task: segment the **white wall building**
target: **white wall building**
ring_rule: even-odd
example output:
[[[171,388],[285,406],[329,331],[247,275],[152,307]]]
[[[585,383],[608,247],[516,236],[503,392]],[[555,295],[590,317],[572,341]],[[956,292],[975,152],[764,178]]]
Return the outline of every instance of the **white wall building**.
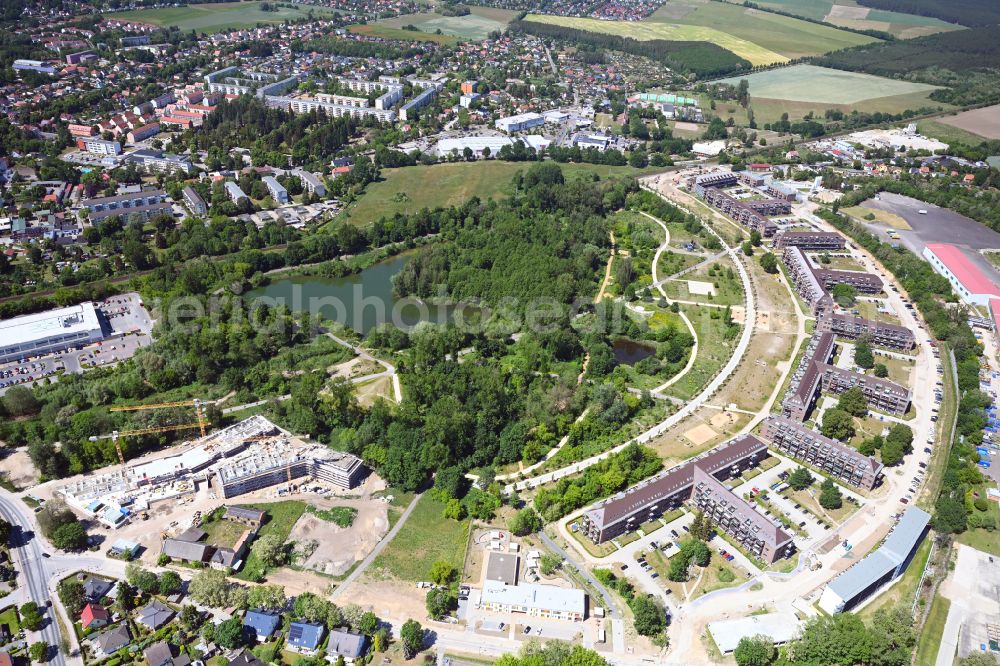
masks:
[[[537,584],[507,585],[501,582],[487,580],[483,585],[481,597],[482,606],[488,611],[507,613],[523,613],[531,617],[577,621],[581,621],[585,618],[586,608],[586,595],[582,590],[562,588],[550,585]]]
[[[526,113],[508,117],[500,118],[495,121],[495,127],[500,130],[510,133],[517,132],[543,125],[545,121],[544,116],[537,113]]]
[[[65,350],[72,346],[86,345],[104,339],[104,334],[94,304],[89,301],[78,305],[61,308],[40,313],[31,314],[0,321],[0,363],[15,361],[25,357]]]

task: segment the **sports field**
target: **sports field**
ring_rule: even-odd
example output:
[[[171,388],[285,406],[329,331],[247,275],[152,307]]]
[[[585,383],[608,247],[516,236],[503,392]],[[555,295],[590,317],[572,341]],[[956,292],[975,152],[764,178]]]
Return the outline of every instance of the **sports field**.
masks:
[[[855,104],[877,98],[890,97],[932,92],[936,86],[884,78],[866,74],[850,72],[802,64],[722,80],[735,86],[742,79],[748,79],[751,98],[759,98],[834,105]]]
[[[669,0],[644,22],[708,27],[754,44],[764,49],[792,58],[819,54],[876,41],[871,37],[768,12],[710,0]]]
[[[516,15],[515,11],[484,7],[470,7],[470,14],[463,16],[444,16],[431,12],[403,15],[378,21],[376,25],[399,29],[410,24],[422,32],[433,33],[439,30],[444,34],[470,40],[483,40],[492,32],[504,30],[508,24]]]
[[[113,13],[114,18],[146,22],[162,27],[176,27],[183,31],[192,30],[207,33],[235,29],[250,28],[260,23],[277,24],[290,20],[305,18],[311,12],[315,15],[337,13],[333,10],[321,7],[280,8],[276,11],[261,11],[259,2],[228,2],[137,10]]]
[[[877,10],[857,5],[853,0],[761,0],[757,3],[765,8],[769,8],[789,13],[806,18],[823,21],[839,26],[862,30],[876,30],[888,32],[899,38],[910,38],[961,28],[935,18],[890,11]],[[743,4],[734,0],[727,0],[736,4]]]

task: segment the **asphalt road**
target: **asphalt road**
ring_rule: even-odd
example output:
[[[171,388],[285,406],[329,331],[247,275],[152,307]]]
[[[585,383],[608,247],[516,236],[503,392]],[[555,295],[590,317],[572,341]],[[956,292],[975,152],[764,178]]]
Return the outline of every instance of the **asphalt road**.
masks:
[[[52,596],[48,589],[49,578],[41,544],[41,538],[26,526],[34,525],[34,520],[28,514],[27,507],[22,508],[16,505],[21,500],[5,495],[0,498],[0,515],[14,527],[16,533],[12,535],[12,555],[23,578],[21,584],[26,585],[30,598],[44,608]],[[40,632],[33,637],[29,631],[29,644],[41,640],[49,644],[52,657],[49,663],[58,666],[65,666],[66,662],[58,648],[60,641],[60,635],[53,608],[45,611],[45,622]]]

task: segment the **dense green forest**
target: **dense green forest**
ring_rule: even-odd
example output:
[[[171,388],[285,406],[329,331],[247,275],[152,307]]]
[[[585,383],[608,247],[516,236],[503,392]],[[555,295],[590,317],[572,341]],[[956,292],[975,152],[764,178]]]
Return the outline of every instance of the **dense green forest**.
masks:
[[[558,39],[573,44],[583,44],[649,58],[679,72],[690,73],[702,78],[717,77],[751,70],[750,62],[719,46],[708,42],[655,40],[641,41],[625,37],[599,33],[550,24],[521,20],[510,23],[511,31],[532,34],[540,37]]]
[[[528,168],[512,198],[502,203],[471,201],[462,206],[385,219],[363,231],[346,224],[335,234],[317,234],[288,242],[283,253],[247,248],[216,261],[206,258],[174,261],[218,241],[216,251],[242,245],[254,230],[235,223],[215,225],[191,235],[168,258],[133,283],[149,302],[159,297],[159,319],[152,344],[114,370],[98,370],[30,390],[19,387],[0,400],[5,418],[0,426],[0,440],[28,447],[33,460],[46,477],[60,477],[113,463],[114,447],[106,440],[88,441],[113,427],[157,425],[160,416],[137,415],[126,425],[106,408],[121,401],[156,400],[166,395],[216,395],[235,390],[239,401],[290,393],[270,414],[284,426],[361,455],[391,483],[409,490],[423,486],[436,472],[442,492],[453,499],[466,495],[461,474],[470,469],[505,465],[549,449],[588,405],[591,412],[581,431],[609,437],[640,410],[654,408],[653,401],[600,381],[615,368],[614,358],[592,364],[593,383],[577,384],[578,361],[586,348],[608,356],[613,335],[645,335],[630,318],[605,312],[580,332],[568,325],[569,309],[549,311],[548,327],[524,329],[516,342],[507,332],[483,333],[425,324],[410,332],[376,329],[368,338],[372,346],[393,351],[407,390],[399,406],[379,403],[367,412],[359,407],[349,384],[313,371],[344,360],[344,351],[324,336],[318,319],[245,302],[237,294],[261,281],[261,273],[274,267],[356,253],[385,244],[440,233],[433,249],[418,250],[414,286],[442,281],[462,297],[488,299],[528,295],[564,303],[593,296],[607,242],[606,212],[618,208],[637,187],[635,180],[565,182],[558,164],[537,163]],[[165,434],[127,440],[126,454],[129,458],[176,439]],[[678,346],[670,329],[659,333],[667,348]],[[344,262],[327,262],[330,272],[343,270]],[[217,424],[222,416],[214,410],[209,416]],[[221,285],[232,288],[209,298]],[[474,352],[463,359],[460,349]]]
[[[814,64],[840,69],[898,78],[906,78],[947,87],[930,95],[936,101],[962,105],[1000,100],[1000,42],[997,38],[997,26],[984,26],[964,30],[940,33],[912,39],[880,42],[838,51],[811,59]],[[939,3],[941,7],[959,5],[955,3]]]
[[[994,25],[1000,23],[1000,6],[993,0],[963,0],[959,1],[927,0],[858,0],[858,4],[875,9],[939,18],[944,21],[972,27],[977,26]]]

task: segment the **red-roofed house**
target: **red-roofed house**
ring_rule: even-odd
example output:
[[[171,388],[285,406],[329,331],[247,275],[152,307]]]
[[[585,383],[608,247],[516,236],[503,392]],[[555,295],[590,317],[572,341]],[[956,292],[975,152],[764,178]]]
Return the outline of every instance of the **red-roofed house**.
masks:
[[[969,304],[980,305],[988,305],[991,298],[1000,297],[1000,289],[986,273],[978,266],[959,248],[953,245],[931,243],[924,248],[923,255],[937,272],[946,277],[960,297]]]
[[[81,627],[84,629],[101,627],[107,624],[109,620],[109,615],[106,609],[98,604],[92,604],[88,603],[81,613]]]

